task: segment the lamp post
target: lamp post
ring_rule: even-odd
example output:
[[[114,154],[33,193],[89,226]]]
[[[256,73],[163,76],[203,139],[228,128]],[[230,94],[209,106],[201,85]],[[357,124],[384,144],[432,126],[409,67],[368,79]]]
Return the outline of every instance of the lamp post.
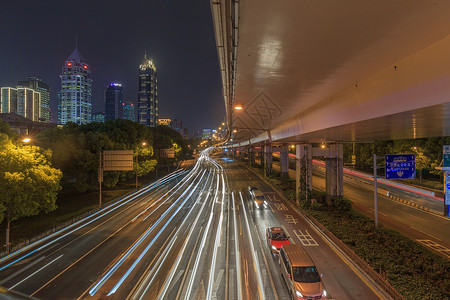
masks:
[[[138,161],[139,149],[138,147],[136,154],[136,173],[135,171],[136,175],[136,190],[138,190]],[[145,147],[147,143],[146,142],[142,142],[141,146],[142,145],[144,147]]]

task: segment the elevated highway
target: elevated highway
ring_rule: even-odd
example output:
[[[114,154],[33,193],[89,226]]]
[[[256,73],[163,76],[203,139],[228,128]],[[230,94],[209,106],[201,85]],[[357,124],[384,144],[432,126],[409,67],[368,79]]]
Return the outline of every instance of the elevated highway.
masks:
[[[226,147],[252,153],[255,146],[260,146],[264,155],[265,174],[271,174],[273,147],[281,147],[281,173],[286,177],[288,173],[287,144],[296,144],[297,168],[297,191],[312,189],[312,157],[322,156],[326,162],[326,191],[330,197],[343,196],[343,156],[341,142],[372,142],[377,140],[410,139],[437,136],[448,136],[450,132],[450,62],[448,55],[450,48],[450,2],[445,0],[427,1],[416,0],[382,1],[327,0],[321,1],[295,0],[278,1],[262,0],[212,0],[211,4],[219,59],[230,140]],[[326,149],[311,147],[320,142]],[[306,182],[306,186],[300,187],[301,182]]]
[[[326,1],[212,0],[212,10],[223,83],[223,89],[229,128],[237,129],[233,141],[235,146],[267,142],[271,143],[369,141],[378,140],[414,138],[449,135],[450,111],[449,97],[450,91],[450,62],[448,55],[450,48],[450,2],[443,0],[432,1],[410,0],[388,1]],[[233,109],[237,104],[243,108],[240,112]]]

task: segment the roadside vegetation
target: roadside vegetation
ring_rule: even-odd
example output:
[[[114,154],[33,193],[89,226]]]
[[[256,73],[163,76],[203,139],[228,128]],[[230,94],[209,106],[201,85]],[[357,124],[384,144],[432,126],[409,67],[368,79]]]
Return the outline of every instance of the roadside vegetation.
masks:
[[[54,229],[55,227],[97,207],[98,203],[98,181],[99,153],[103,150],[133,150],[135,158],[134,163],[141,182],[150,182],[176,168],[177,163],[192,156],[188,142],[177,132],[166,126],[149,127],[132,121],[121,119],[104,123],[93,122],[82,126],[72,123],[56,128],[44,130],[33,136],[29,144],[25,144],[21,141],[22,137],[12,131],[6,123],[0,121],[0,193],[4,196],[0,197],[0,235],[1,243],[0,252],[6,249],[6,229],[11,225],[11,245],[19,244],[43,232]],[[125,172],[111,171],[104,172],[103,191],[103,202],[105,203],[134,189],[136,172],[132,171]],[[175,158],[161,157],[159,149],[174,149]]]
[[[348,246],[362,259],[381,275],[401,294],[407,299],[450,299],[450,261],[444,258],[397,232],[381,225],[376,229],[373,220],[351,208],[351,201],[344,198],[338,198],[332,199],[331,206],[327,206],[325,193],[313,190],[309,195],[314,201],[303,199],[297,205],[309,215],[316,219],[338,238]],[[275,175],[267,179],[281,190],[287,198],[295,203],[295,187],[289,179],[281,179]]]
[[[373,171],[373,153],[380,157],[378,164],[383,164],[385,154],[414,154],[416,158],[416,179],[408,180],[407,183],[432,189],[443,190],[443,172],[435,168],[442,166],[443,154],[443,145],[450,145],[450,137],[434,137],[427,138],[404,140],[400,140],[380,141],[372,143],[356,143],[353,150],[353,144],[349,143],[344,144],[344,163],[348,166],[352,165],[352,155],[354,154],[356,158],[355,165],[356,169],[372,173]]]

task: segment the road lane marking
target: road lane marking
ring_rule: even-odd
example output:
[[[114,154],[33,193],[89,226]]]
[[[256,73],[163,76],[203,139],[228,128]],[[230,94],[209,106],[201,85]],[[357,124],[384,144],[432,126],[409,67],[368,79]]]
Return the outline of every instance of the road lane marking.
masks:
[[[235,200],[234,196],[234,192],[232,192],[233,210],[234,223],[234,227],[235,239],[234,237],[235,243],[235,256],[236,264],[237,282],[238,296],[238,300],[242,299],[242,289],[240,263],[239,240],[238,242],[239,236],[237,230],[236,213]]]
[[[418,239],[416,241],[422,244],[427,247],[432,249],[440,253],[450,259],[450,249],[447,248],[435,242],[430,240]]]
[[[63,254],[61,255],[45,265],[25,278],[19,282],[17,283],[13,286],[9,288],[10,290],[13,289],[22,283],[36,274],[47,267],[48,266],[63,256]]]
[[[281,203],[274,203],[275,207],[276,205],[277,210],[285,211],[289,210],[286,206],[285,204]]]
[[[243,212],[247,229],[250,239],[251,253],[253,257],[255,271],[257,275],[258,287],[258,292],[260,296],[260,300],[261,299],[265,300],[265,295],[263,291],[264,290],[262,280],[262,276],[256,251],[253,242],[253,238],[250,229],[244,202],[243,200],[242,193],[240,193],[241,203],[242,201]]]
[[[23,272],[27,270],[44,259],[45,259],[45,256],[42,256],[31,263],[29,264],[25,267],[12,274],[6,278],[4,280],[0,281],[0,286],[2,286],[7,282],[13,278],[17,276]]]
[[[319,245],[309,233],[308,230],[305,230],[305,233],[304,233],[299,230],[293,230],[294,234],[295,234],[302,244],[304,246],[319,246]]]
[[[180,299],[180,294],[184,289],[186,277],[188,273],[190,274],[190,272],[185,272],[184,271],[184,275],[180,284],[180,287],[177,293],[176,299]],[[188,261],[186,268],[186,270],[188,270],[192,260],[193,256],[195,252],[194,250],[198,247],[197,246],[200,236],[200,234],[199,234],[194,245],[193,250]],[[203,226],[201,226],[199,232],[202,232]],[[203,202],[206,203],[206,201]]]
[[[386,217],[390,217],[388,215],[379,211],[378,210],[378,214],[385,216]],[[367,212],[374,213],[374,209],[373,208],[369,208],[367,211]]]
[[[440,241],[442,241],[442,240],[424,231],[418,229],[412,226],[410,226],[411,228],[422,233],[427,235],[431,237]]]
[[[266,256],[264,252],[264,246],[260,237],[259,232],[257,228],[255,223],[252,224],[256,227],[255,228],[257,237],[260,244],[261,248],[262,255],[265,263],[266,269],[266,273],[267,273],[271,284],[272,290],[276,300],[280,299],[278,298],[275,286],[272,275],[270,271],[270,266],[269,268],[268,262]],[[271,249],[269,249],[269,250],[271,254]]]
[[[285,213],[284,217],[285,215],[285,221],[290,224],[296,224],[298,223],[298,219],[294,218],[294,216],[292,215],[286,215]]]
[[[214,285],[214,275],[217,257],[218,249],[221,245],[221,241],[223,222],[225,195],[225,184],[223,174],[221,174],[222,176],[222,186],[223,194],[222,192],[221,210],[219,220],[218,227],[216,230],[216,236],[213,253],[211,264],[210,273],[208,284],[207,295],[207,299],[210,299],[211,297],[212,290]],[[218,177],[218,182],[220,181],[219,178],[219,174]],[[219,183],[218,186],[219,188]]]
[[[325,242],[334,253],[339,256],[344,263],[348,265],[351,270],[363,281],[370,290],[381,299],[385,298],[373,287],[358,269],[354,266],[353,267],[351,260],[342,252],[341,254],[341,250],[336,246],[332,240],[327,237],[324,233],[320,231],[320,229],[315,227],[314,223],[307,218],[303,218],[310,226]],[[295,211],[299,210],[297,209],[299,208],[294,207],[291,203],[287,202],[290,207]]]
[[[408,213],[404,211],[402,211],[403,213],[416,218],[424,222],[429,223],[429,221],[415,215]]]
[[[224,269],[221,269],[219,272],[219,273],[215,282],[214,283],[212,290],[213,288],[213,290],[212,294],[211,299],[217,299],[217,292],[224,273]]]

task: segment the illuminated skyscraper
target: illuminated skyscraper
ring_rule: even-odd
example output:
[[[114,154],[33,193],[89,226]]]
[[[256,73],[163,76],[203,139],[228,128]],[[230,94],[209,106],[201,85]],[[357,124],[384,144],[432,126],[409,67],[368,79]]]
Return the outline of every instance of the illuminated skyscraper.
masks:
[[[41,108],[40,104],[41,94],[32,89],[19,87],[18,88],[4,87],[1,90],[1,113],[14,113],[34,121],[39,121],[40,116]]]
[[[3,113],[16,113],[17,115],[17,90],[16,88],[8,87],[2,87],[1,90],[1,103],[0,112]]]
[[[124,101],[123,104],[123,110],[122,108],[123,114],[123,119],[130,120],[135,122],[136,121],[135,114],[135,107],[133,103],[128,101]]]
[[[111,83],[105,91],[105,120],[113,120],[118,119],[123,117],[123,88],[121,84],[115,83]]]
[[[35,91],[40,93],[40,120],[49,123],[50,121],[50,89],[49,85],[43,82],[41,78],[35,77],[28,77],[27,80],[18,82],[18,86],[20,87],[33,89]]]
[[[59,108],[59,123],[64,124],[68,122],[73,122],[79,124],[83,124],[91,122],[92,107],[91,98],[92,92],[91,88],[92,84],[91,73],[88,65],[77,48],[76,48],[66,60],[64,66],[62,67],[61,82],[61,90]]]
[[[157,73],[156,68],[152,60],[148,59],[146,55],[139,67],[139,83],[138,106],[138,122],[145,125],[150,126],[157,126],[158,112],[157,78]]]

